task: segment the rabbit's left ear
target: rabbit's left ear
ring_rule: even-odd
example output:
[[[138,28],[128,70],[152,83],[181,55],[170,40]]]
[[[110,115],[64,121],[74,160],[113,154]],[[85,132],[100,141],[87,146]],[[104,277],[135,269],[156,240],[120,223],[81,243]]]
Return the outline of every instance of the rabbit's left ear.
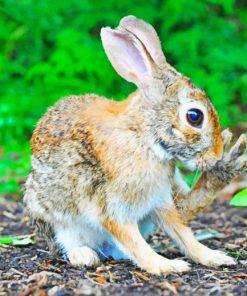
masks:
[[[154,67],[154,63],[149,53],[145,47],[136,36],[129,32],[120,28],[118,29],[112,29],[108,27],[101,29],[101,37],[104,49],[111,63],[120,76],[121,76],[128,81],[132,82],[138,86],[146,86],[151,83],[152,73],[152,68]]]
[[[159,66],[167,62],[166,61],[166,60],[162,50],[160,40],[154,28],[149,24],[142,20],[137,18],[134,16],[130,15],[125,17],[121,19],[120,23],[120,27],[136,36],[143,44],[150,55],[152,59],[157,66]]]

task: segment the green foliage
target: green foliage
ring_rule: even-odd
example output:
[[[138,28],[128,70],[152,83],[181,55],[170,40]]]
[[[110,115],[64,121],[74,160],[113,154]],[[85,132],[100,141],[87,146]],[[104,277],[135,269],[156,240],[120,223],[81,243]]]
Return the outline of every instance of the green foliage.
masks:
[[[16,197],[18,200],[18,195],[20,192],[20,186],[24,178],[29,172],[29,165],[30,149],[28,144],[22,143],[24,144],[17,145],[13,144],[9,146],[8,144],[5,145],[4,150],[1,157],[1,152],[0,150],[0,158],[1,158],[0,165],[0,196],[6,193],[11,193],[12,197]]]
[[[31,236],[20,236],[18,237],[0,237],[0,246],[1,244],[6,245],[22,246],[26,246],[32,244],[34,244],[35,243]]]
[[[107,59],[101,44],[99,33],[102,26],[116,26],[123,15],[133,14],[153,24],[160,35],[167,60],[206,90],[220,113],[222,125],[227,126],[247,121],[246,103],[247,83],[247,33],[244,29],[247,24],[247,9],[244,1],[224,0],[178,0],[120,1],[76,0],[64,1],[34,0],[2,0],[0,4],[0,144],[4,148],[0,169],[0,192],[18,192],[17,182],[28,169],[26,146],[35,124],[48,107],[64,95],[93,92],[120,100],[133,90],[134,86],[124,81],[115,73]],[[17,161],[10,155],[14,150],[21,160]],[[24,164],[24,168],[20,173],[20,163]]]
[[[237,206],[246,206],[247,208],[247,188],[242,191],[236,194],[230,202],[230,205]]]
[[[238,250],[233,250],[235,251],[228,251],[227,254],[232,257],[237,259],[238,260],[246,260],[247,258],[246,253],[244,252],[242,252]]]

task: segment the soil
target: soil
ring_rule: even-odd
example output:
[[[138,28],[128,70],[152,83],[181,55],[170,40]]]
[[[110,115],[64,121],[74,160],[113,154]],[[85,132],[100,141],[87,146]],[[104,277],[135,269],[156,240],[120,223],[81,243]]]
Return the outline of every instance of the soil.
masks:
[[[218,201],[195,221],[190,223],[195,233],[207,232],[211,229],[216,230],[222,235],[203,241],[207,246],[224,251],[233,256],[239,263],[234,267],[224,267],[213,269],[192,263],[192,270],[184,275],[173,274],[166,277],[162,276],[153,276],[141,270],[129,261],[107,261],[94,268],[75,268],[61,257],[52,255],[48,251],[46,241],[36,233],[28,218],[23,213],[22,204],[0,199],[0,236],[12,236],[34,234],[35,244],[21,247],[0,245],[0,296],[7,295],[14,295],[25,296],[32,295],[39,296],[102,295],[211,295],[247,295],[247,208],[235,208]],[[164,250],[170,241],[159,232],[149,239],[151,243]],[[188,261],[176,248],[170,247],[166,252],[167,258],[182,258]]]

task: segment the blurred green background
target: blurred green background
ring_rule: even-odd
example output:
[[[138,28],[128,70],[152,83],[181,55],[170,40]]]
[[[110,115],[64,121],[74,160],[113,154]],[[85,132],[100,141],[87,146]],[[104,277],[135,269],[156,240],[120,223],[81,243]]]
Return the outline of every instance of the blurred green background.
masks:
[[[144,19],[154,25],[162,41],[162,45],[168,61],[179,70],[191,78],[199,86],[205,89],[219,111],[222,125],[238,129],[246,130],[247,112],[247,0],[238,1],[230,0],[152,0],[146,1],[134,0],[78,0],[60,1],[38,0],[0,0],[0,159],[0,194],[8,194],[18,198],[20,191],[20,184],[29,169],[30,150],[28,142],[35,124],[49,106],[63,96],[71,94],[96,93],[120,100],[136,88],[117,76],[107,59],[101,44],[99,33],[102,26],[117,26],[120,19],[125,15],[132,14]]]

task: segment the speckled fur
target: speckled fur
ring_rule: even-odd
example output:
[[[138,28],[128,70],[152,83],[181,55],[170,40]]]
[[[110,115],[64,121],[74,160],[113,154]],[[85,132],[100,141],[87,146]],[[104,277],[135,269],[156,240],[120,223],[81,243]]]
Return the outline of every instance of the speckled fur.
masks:
[[[182,218],[175,208],[174,202],[179,192],[183,193],[181,200],[190,192],[175,167],[175,161],[178,160],[209,172],[223,155],[223,143],[217,113],[204,92],[196,87],[190,80],[179,73],[166,62],[160,47],[159,40],[153,28],[142,21],[130,16],[123,19],[118,29],[114,30],[107,28],[102,30],[102,39],[107,55],[120,75],[138,85],[138,90],[121,103],[91,94],[64,98],[51,107],[36,126],[31,142],[32,148],[32,168],[26,183],[24,201],[31,216],[41,224],[47,225],[48,233],[52,235],[62,251],[67,254],[73,264],[89,265],[96,264],[98,260],[96,252],[104,257],[112,256],[116,258],[130,258],[141,267],[153,273],[183,272],[189,269],[188,263],[178,260],[171,261],[156,254],[143,239],[137,228],[150,223],[165,223],[165,228],[188,255],[189,242],[183,243],[186,234],[193,238],[192,234],[185,225]],[[112,51],[112,40],[118,42],[119,35],[123,42],[138,44],[138,50],[146,64],[150,65],[149,79],[141,78],[142,73],[129,72],[119,66],[115,56],[117,51]],[[208,121],[202,130],[193,128],[181,121],[178,110],[189,102],[196,103],[206,110]],[[207,265],[234,264],[231,260],[217,254],[217,261],[212,253],[211,261],[204,262],[200,251],[203,247],[198,243],[198,251],[196,261]],[[153,43],[146,48],[149,37]],[[81,256],[81,250],[85,251],[87,255]]]

